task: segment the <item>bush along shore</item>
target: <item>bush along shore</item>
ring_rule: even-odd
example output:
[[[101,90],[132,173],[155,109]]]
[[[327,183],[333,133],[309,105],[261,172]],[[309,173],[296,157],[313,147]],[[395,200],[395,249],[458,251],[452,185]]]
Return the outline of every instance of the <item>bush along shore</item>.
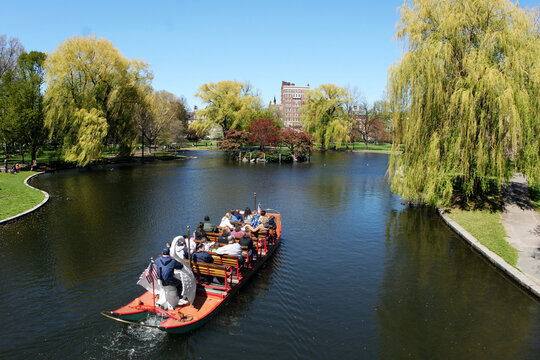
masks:
[[[229,158],[243,162],[258,163],[265,163],[270,162],[279,163],[283,162],[288,163],[297,162],[301,162],[310,161],[310,155],[302,156],[296,156],[289,151],[251,151],[248,150],[244,151],[226,151]]]

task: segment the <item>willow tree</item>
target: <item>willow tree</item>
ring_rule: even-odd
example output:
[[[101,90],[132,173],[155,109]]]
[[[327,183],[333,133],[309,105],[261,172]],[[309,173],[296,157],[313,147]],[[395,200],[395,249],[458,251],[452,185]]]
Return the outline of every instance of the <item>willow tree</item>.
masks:
[[[403,149],[402,155],[391,155],[389,171],[393,189],[406,198],[434,204],[447,204],[458,189],[467,199],[484,192],[490,183],[501,184],[515,171],[524,173],[530,182],[538,182],[540,174],[540,61],[540,34],[535,12],[524,10],[506,0],[414,0],[403,5],[396,37],[405,42],[407,50],[400,62],[389,70],[389,92],[394,116],[395,136],[393,142],[393,150]]]
[[[129,155],[137,133],[132,120],[134,105],[138,102],[141,92],[139,87],[148,87],[151,77],[146,64],[123,57],[110,41],[93,37],[76,37],[64,41],[48,58],[45,64],[47,73],[46,110],[45,122],[52,135],[63,140],[63,152],[66,159],[83,166],[100,157],[106,144],[111,143],[118,144],[120,155]]]
[[[332,84],[325,84],[315,89],[307,91],[307,97],[306,102],[301,108],[301,116],[304,129],[315,136],[316,141],[320,143],[323,151],[329,147],[330,143],[335,143],[336,147],[340,147],[342,142],[347,140],[348,134],[348,122],[349,118],[346,109],[346,104],[349,99],[349,94],[345,89]]]
[[[222,129],[224,133],[228,130],[233,129],[243,129],[247,124],[256,111],[261,109],[260,98],[252,93],[250,84],[233,81],[221,81],[217,83],[203,84],[195,95],[201,99],[205,105],[205,109],[200,109],[196,114],[197,120],[189,128],[201,131],[206,130],[213,124],[219,125]]]

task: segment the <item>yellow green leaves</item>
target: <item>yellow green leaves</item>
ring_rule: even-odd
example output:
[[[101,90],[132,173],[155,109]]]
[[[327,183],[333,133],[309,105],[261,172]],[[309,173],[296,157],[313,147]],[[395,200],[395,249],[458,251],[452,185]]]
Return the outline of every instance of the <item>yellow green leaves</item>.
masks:
[[[132,120],[133,105],[149,85],[151,76],[146,64],[124,58],[110,41],[93,37],[75,37],[65,40],[48,58],[45,65],[47,71],[46,112],[46,125],[56,137],[63,141],[66,159],[83,166],[100,156],[107,139],[113,139],[127,153],[136,135]]]
[[[301,109],[303,124],[304,128],[309,132],[313,134],[316,140],[321,143],[323,149],[327,148],[333,142],[338,148],[342,142],[347,140],[348,132],[347,122],[348,118],[345,108],[349,95],[345,89],[332,84],[325,84],[315,89],[307,91],[307,100],[305,105]]]
[[[251,93],[249,84],[233,81],[222,81],[217,83],[213,83],[203,84],[195,95],[201,99],[207,107],[198,111],[196,115],[198,120],[192,124],[191,128],[201,131],[206,131],[213,123],[221,126],[224,132],[230,129],[241,129],[245,127],[253,114],[261,108],[259,97]]]
[[[99,158],[103,150],[104,144],[104,140],[107,134],[108,126],[107,122],[99,110],[93,108],[88,111],[85,109],[79,109],[74,112],[73,119],[72,129],[76,131],[73,138],[78,141],[70,146],[66,147],[65,156],[66,160],[83,164],[87,164],[94,159]]]
[[[393,155],[389,170],[393,188],[406,197],[434,204],[447,203],[452,197],[452,182],[459,183],[467,197],[486,186],[488,180],[501,184],[513,171],[524,172],[531,182],[538,182],[540,174],[540,104],[540,74],[539,70],[540,48],[539,28],[534,13],[523,10],[507,0],[482,1],[478,0],[417,0],[404,4],[401,10],[401,19],[396,37],[404,41],[407,51],[399,63],[389,70],[388,89],[393,108],[395,130],[394,149],[403,144],[403,155]],[[436,152],[440,154],[439,161],[433,161]]]

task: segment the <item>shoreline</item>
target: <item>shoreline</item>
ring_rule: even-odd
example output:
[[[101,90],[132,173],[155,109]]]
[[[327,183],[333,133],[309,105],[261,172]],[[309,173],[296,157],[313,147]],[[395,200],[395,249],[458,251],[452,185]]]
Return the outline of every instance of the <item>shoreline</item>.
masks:
[[[0,220],[0,225],[7,223],[26,215],[31,213],[42,207],[45,203],[47,203],[50,198],[50,195],[46,192],[44,190],[38,189],[28,184],[28,180],[34,177],[46,173],[44,172],[38,172],[40,173],[33,174],[29,176],[25,179],[23,183],[28,187],[35,190],[42,192],[44,195],[44,199],[39,203],[33,207],[18,214],[12,216],[5,219]]]
[[[437,208],[438,213],[446,224],[453,230],[473,248],[477,252],[489,261],[515,283],[529,294],[533,296],[537,301],[540,300],[540,284],[526,274],[504,261],[501,257],[490,250],[482,244],[473,236],[462,227],[455,221],[448,217],[443,209]]]

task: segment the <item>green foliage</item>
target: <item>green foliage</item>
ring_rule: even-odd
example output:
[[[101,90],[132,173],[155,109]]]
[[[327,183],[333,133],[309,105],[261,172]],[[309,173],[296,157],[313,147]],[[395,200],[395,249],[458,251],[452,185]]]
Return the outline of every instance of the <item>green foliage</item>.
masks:
[[[43,65],[47,54],[33,51],[29,53],[23,53],[19,56],[14,70],[9,70],[4,74],[0,87],[0,122],[0,142],[11,145],[12,149],[17,148],[22,152],[26,149],[30,150],[32,159],[36,158],[36,153],[43,144],[45,139],[43,101],[43,95],[41,90],[44,80],[44,70]]]
[[[269,152],[265,153],[265,159],[269,162],[279,162],[280,160],[280,154],[281,156],[281,161],[284,162],[292,162],[293,158],[292,153],[287,151],[288,152]],[[262,154],[260,153],[254,153],[254,156],[258,158],[263,158]]]
[[[395,127],[394,150],[402,145],[404,153],[391,156],[389,171],[393,189],[405,198],[435,204],[447,204],[453,196],[455,184],[460,185],[466,197],[474,196],[486,187],[488,179],[495,179],[499,185],[515,171],[523,173],[534,183],[540,175],[540,68],[540,47],[539,24],[535,20],[536,13],[523,10],[506,0],[415,0],[404,4],[401,10],[401,20],[396,37],[406,42],[407,51],[399,63],[389,70],[389,90]]]
[[[529,186],[528,190],[530,199],[538,211],[540,211],[540,185],[535,185],[537,186],[532,185],[534,186]]]
[[[252,94],[249,85],[234,81],[222,81],[217,83],[213,83],[203,84],[195,95],[201,99],[206,106],[205,109],[201,109],[196,113],[197,120],[189,126],[200,132],[207,131],[213,123],[222,127],[224,134],[227,130],[234,129],[243,129],[254,114],[261,106],[259,97]]]
[[[47,71],[46,112],[45,124],[51,130],[51,136],[63,140],[63,149],[66,160],[74,162],[81,167],[100,156],[106,143],[118,143],[121,155],[129,154],[137,133],[132,121],[134,105],[139,101],[144,88],[148,88],[151,76],[145,63],[124,58],[110,41],[93,37],[73,37],[61,44],[48,58],[45,65]]]
[[[508,243],[505,239],[507,235],[504,227],[501,222],[501,216],[499,212],[494,212],[487,210],[479,210],[469,211],[454,209],[447,213],[451,218],[459,224],[485,246],[505,260],[509,265],[516,266],[518,258],[518,251]]]
[[[345,106],[348,100],[348,92],[342,88],[332,84],[325,84],[313,90],[307,91],[307,100],[305,105],[301,108],[303,124],[306,131],[313,134],[318,142],[321,143],[323,151],[333,142],[339,147],[343,141],[347,141],[348,135],[348,118]]]
[[[179,136],[184,130],[186,118],[186,110],[183,101],[171,93],[164,90],[158,91],[152,91],[149,88],[145,95],[141,95],[139,100],[135,105],[133,118],[143,138],[146,139],[150,146],[159,140],[174,142],[180,140]]]

